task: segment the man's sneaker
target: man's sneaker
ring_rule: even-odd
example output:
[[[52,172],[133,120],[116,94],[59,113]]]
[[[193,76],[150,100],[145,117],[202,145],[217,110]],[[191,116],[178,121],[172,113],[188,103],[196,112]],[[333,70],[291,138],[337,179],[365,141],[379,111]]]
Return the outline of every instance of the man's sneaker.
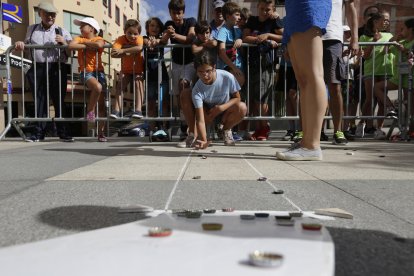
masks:
[[[196,140],[194,135],[195,134],[192,133],[188,134],[188,135],[185,140],[177,144],[177,147],[182,148],[192,148],[195,141]]]
[[[40,140],[38,136],[36,135],[31,135],[30,137],[25,139],[26,142],[39,142]]]
[[[59,138],[62,142],[74,142],[74,138],[72,136],[66,135],[60,135]]]
[[[111,115],[110,113],[110,118],[116,119],[120,118],[120,111],[112,110]]]
[[[292,140],[292,139],[294,135],[294,131],[292,130],[287,130],[287,133],[282,137],[282,141],[288,141]]]
[[[320,140],[321,141],[329,141],[329,137],[326,135],[324,131],[321,131]]]
[[[93,111],[91,111],[87,113],[86,118],[88,122],[93,123],[94,123],[96,119],[95,114]]]
[[[106,137],[102,134],[99,134],[98,137],[98,142],[107,142],[108,141]]]
[[[130,116],[133,118],[138,119],[142,119],[143,117],[142,111],[134,111],[132,115]]]
[[[296,143],[289,150],[282,152],[278,152],[276,153],[276,157],[281,160],[290,161],[320,161],[323,159],[322,152],[320,148],[316,149],[307,149],[303,147],[300,146],[300,144]]]
[[[386,139],[386,135],[385,132],[379,129],[377,129],[374,133],[374,139],[379,140],[384,140]]]
[[[354,141],[355,139],[355,135],[350,131],[352,130],[348,130],[343,132],[345,137],[348,141]]]
[[[292,141],[294,141],[296,143],[300,142],[302,140],[303,136],[303,131],[296,131],[294,137],[293,136]]]
[[[333,136],[333,144],[340,145],[346,145],[348,142],[346,138],[345,137],[344,133],[341,131],[336,131]]]
[[[359,123],[356,128],[355,132],[355,136],[363,138],[365,135],[365,128],[366,124],[364,123]]]
[[[393,107],[388,107],[386,110],[386,116],[387,118],[398,119],[398,115],[396,111]]]
[[[235,146],[235,142],[233,137],[231,129],[229,130],[224,130],[224,145],[227,146]]]

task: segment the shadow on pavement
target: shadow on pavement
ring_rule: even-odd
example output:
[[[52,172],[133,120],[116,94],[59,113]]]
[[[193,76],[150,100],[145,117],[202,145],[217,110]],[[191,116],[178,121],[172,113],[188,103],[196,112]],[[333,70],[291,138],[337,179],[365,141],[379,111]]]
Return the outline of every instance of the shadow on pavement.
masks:
[[[118,207],[96,206],[81,205],[79,206],[67,206],[50,209],[42,212],[38,215],[38,219],[43,223],[56,227],[68,230],[86,231],[109,227],[131,222],[148,218],[145,214],[129,213],[118,213]]]
[[[335,244],[335,260],[336,264],[335,271],[335,276],[358,276],[362,275],[389,276],[401,276],[414,275],[414,240],[402,238],[387,232],[367,230],[351,229],[328,227],[330,233]]]

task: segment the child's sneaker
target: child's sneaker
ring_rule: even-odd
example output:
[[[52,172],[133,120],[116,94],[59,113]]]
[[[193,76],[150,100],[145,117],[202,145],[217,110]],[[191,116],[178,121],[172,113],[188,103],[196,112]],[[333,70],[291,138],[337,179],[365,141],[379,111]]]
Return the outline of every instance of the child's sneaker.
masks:
[[[108,141],[106,137],[102,134],[99,134],[98,137],[98,142],[107,142]]]
[[[267,124],[266,127],[260,129],[256,129],[254,133],[252,134],[251,139],[252,140],[262,141],[266,141],[267,140],[270,133],[270,128]]]
[[[386,139],[386,135],[385,132],[379,129],[377,129],[374,133],[374,139],[379,140],[384,140]]]
[[[301,141],[303,137],[303,131],[296,131],[295,134],[292,139],[293,141],[293,142],[297,143]]]
[[[287,133],[282,137],[282,141],[288,141],[292,140],[292,139],[294,135],[294,131],[292,130],[287,130]]]
[[[131,117],[137,119],[142,119],[143,117],[142,111],[134,111]]]
[[[182,148],[192,148],[195,141],[196,140],[195,137],[193,133],[189,133],[185,140],[177,144],[177,147]]]
[[[91,111],[87,113],[86,118],[88,122],[93,123],[94,123],[96,119],[95,114],[93,111]]]
[[[333,144],[338,145],[346,145],[348,142],[343,132],[341,131],[336,131],[333,136]]]
[[[120,118],[120,112],[115,110],[112,110],[111,115],[110,113],[110,118],[116,119]]]
[[[321,141],[329,141],[329,137],[326,135],[324,131],[321,131],[320,140]]]
[[[233,132],[233,137],[234,141],[238,142],[243,141],[243,137],[239,135],[238,134],[237,132]]]
[[[235,142],[233,137],[231,129],[229,130],[224,130],[224,145],[227,146],[235,146]]]
[[[307,149],[300,146],[300,144],[294,144],[289,150],[282,152],[278,152],[276,153],[276,157],[281,160],[290,161],[320,161],[323,159],[322,154],[322,152],[320,148],[316,149]]]
[[[366,124],[364,123],[359,123],[356,128],[355,132],[355,136],[363,138],[365,135],[365,128]]]

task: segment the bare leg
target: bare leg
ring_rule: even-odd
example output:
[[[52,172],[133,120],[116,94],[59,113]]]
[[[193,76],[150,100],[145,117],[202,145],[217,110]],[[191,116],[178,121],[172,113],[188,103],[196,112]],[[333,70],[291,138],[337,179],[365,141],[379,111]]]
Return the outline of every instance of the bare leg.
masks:
[[[296,33],[292,35],[288,47],[289,53],[298,83],[301,90],[301,99],[300,103],[301,109],[302,124],[304,135],[301,144],[304,148],[311,149],[316,149],[320,147],[320,129],[326,109],[327,103],[326,91],[323,76],[323,70],[322,57],[323,53],[322,48],[321,31],[317,28],[312,28],[303,33]]]
[[[330,100],[329,104],[330,108],[330,111],[332,114],[334,129],[334,133],[337,131],[342,131],[342,127],[343,105],[343,101],[342,94],[341,85],[336,83],[330,83],[329,86]]]
[[[89,78],[86,83],[87,87],[91,90],[88,107],[87,108],[87,112],[94,112],[100,95],[102,90],[102,86],[98,81],[96,78]]]
[[[233,105],[225,111],[225,113],[223,116],[223,129],[226,130],[230,129],[242,121],[247,111],[247,108],[244,102],[239,102],[237,105]]]
[[[135,105],[136,103],[135,110],[136,111],[142,111],[142,106],[144,99],[144,91],[142,75],[136,75],[135,78],[135,86],[136,100]]]
[[[191,93],[192,93],[190,85],[187,80],[181,80],[180,83],[180,89],[181,87],[180,96],[180,105],[185,117],[185,120],[188,126],[189,130],[190,133],[194,133],[195,135],[195,113],[192,100],[192,96]]]

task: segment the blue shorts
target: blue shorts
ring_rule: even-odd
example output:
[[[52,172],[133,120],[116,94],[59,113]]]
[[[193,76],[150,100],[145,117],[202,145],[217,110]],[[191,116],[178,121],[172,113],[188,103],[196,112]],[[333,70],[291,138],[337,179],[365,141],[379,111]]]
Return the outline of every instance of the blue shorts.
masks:
[[[86,83],[89,79],[93,78],[97,79],[104,89],[106,88],[106,80],[105,73],[103,72],[99,72],[93,71],[95,72],[85,72],[85,75],[84,72],[82,72],[80,74],[80,79],[81,83],[86,84]]]

